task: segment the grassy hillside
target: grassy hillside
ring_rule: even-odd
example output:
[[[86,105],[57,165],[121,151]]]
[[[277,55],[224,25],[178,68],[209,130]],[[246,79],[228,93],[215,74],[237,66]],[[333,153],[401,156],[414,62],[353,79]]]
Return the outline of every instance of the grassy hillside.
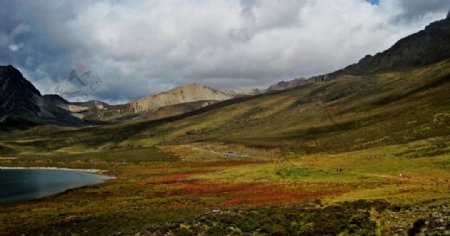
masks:
[[[139,121],[79,129],[44,126],[22,131],[0,131],[0,166],[47,166],[104,169],[117,178],[102,184],[73,190],[53,196],[0,209],[0,234],[56,234],[135,235],[170,234],[183,235],[200,234],[211,235],[238,234],[284,235],[300,232],[311,235],[332,234],[370,234],[387,235],[419,232],[424,229],[442,234],[449,221],[440,221],[448,215],[450,168],[450,94],[450,60],[406,72],[395,72],[366,76],[345,76],[332,81],[311,83],[292,90],[220,102],[193,112],[160,120]]]
[[[331,82],[314,83],[286,92],[258,97],[169,123],[163,123],[152,129],[145,129],[122,141],[117,145],[146,145],[157,142],[168,142],[158,137],[169,137],[169,142],[187,142],[207,140],[221,141],[263,147],[281,147],[292,151],[309,153],[320,152],[348,151],[391,144],[406,143],[417,140],[432,138],[449,138],[450,97],[448,93],[450,86],[450,66],[448,61],[426,67],[404,73],[391,73],[359,77],[342,77]]]
[[[189,113],[165,119],[88,128],[68,131],[53,131],[49,129],[44,137],[42,128],[34,129],[17,134],[17,141],[12,134],[8,138],[9,142],[3,142],[2,146],[30,147],[42,149],[46,151],[63,148],[102,149],[132,147],[146,147],[154,145],[208,141],[243,144],[249,146],[268,148],[278,148],[299,153],[336,152],[349,151],[394,144],[408,143],[419,140],[428,140],[426,145],[418,147],[424,155],[431,155],[445,151],[449,141],[450,97],[448,93],[450,86],[450,61],[444,61],[433,65],[406,72],[395,72],[366,76],[344,76],[332,81],[311,83],[292,90],[223,102]]]

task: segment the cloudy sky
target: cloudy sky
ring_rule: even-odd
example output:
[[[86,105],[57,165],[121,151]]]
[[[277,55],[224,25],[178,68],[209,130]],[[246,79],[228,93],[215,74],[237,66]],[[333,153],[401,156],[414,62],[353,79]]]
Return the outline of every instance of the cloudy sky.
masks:
[[[66,1],[62,0],[0,0],[0,65],[12,64],[21,70],[27,79],[33,82],[42,93],[58,93],[71,100],[100,99],[115,103],[131,100],[188,83],[200,83],[217,88],[265,87],[278,81],[327,73],[355,62],[366,55],[385,50],[399,39],[423,28],[431,22],[445,17],[450,7],[450,0],[259,0],[111,0],[107,1],[81,0]]]

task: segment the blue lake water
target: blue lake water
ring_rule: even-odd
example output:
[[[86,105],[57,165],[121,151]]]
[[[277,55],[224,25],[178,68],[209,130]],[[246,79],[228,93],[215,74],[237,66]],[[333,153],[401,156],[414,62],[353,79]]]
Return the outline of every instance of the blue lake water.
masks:
[[[0,169],[0,205],[5,205],[39,198],[63,192],[70,189],[91,185],[98,184],[103,182],[111,177],[84,172],[63,170],[43,169]]]

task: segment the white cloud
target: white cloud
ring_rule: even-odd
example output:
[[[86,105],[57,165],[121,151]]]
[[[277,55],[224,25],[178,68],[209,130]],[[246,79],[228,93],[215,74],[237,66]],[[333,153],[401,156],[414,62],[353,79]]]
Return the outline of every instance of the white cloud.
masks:
[[[232,0],[212,1],[208,0],[120,1],[11,1],[0,0],[2,6],[8,4],[7,15],[8,20],[0,26],[0,45],[21,45],[20,50],[11,50],[0,57],[0,63],[17,65],[27,69],[33,82],[45,91],[52,91],[51,84],[64,84],[72,68],[77,64],[82,64],[96,73],[103,83],[101,88],[88,92],[92,98],[122,101],[143,96],[186,83],[197,82],[220,88],[253,87],[263,87],[281,80],[291,79],[298,76],[309,76],[330,72],[357,61],[367,54],[372,54],[388,48],[399,39],[421,29],[430,22],[444,17],[450,6],[446,0],[421,1],[417,0],[381,0],[379,4],[373,5],[364,0]]]
[[[12,44],[8,46],[9,49],[14,52],[15,50],[16,52],[19,48],[19,46],[14,44]]]

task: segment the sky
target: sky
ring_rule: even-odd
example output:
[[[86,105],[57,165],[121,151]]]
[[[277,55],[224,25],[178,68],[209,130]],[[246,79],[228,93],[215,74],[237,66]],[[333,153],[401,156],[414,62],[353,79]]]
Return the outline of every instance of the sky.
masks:
[[[328,73],[356,62],[368,54],[372,55],[388,48],[401,38],[420,30],[433,21],[445,18],[450,8],[450,0],[242,0],[104,0],[39,0],[0,0],[0,65],[13,65],[44,94],[59,94],[72,101],[81,101],[97,99],[113,103],[122,103],[189,83],[200,83],[218,89],[253,88],[264,88],[279,81]]]

